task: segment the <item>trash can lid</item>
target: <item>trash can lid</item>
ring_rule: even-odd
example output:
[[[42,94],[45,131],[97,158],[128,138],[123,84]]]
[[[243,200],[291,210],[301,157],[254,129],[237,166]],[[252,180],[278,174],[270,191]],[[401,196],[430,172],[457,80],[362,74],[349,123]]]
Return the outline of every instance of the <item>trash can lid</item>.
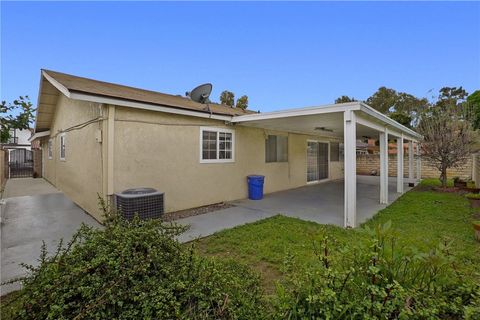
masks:
[[[248,178],[257,179],[262,179],[266,176],[262,175],[248,175]]]

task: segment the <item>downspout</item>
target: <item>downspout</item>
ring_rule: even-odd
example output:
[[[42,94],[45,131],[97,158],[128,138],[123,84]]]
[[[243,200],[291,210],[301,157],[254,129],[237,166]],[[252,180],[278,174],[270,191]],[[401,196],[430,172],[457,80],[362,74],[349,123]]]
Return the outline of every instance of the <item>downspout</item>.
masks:
[[[113,161],[114,153],[114,135],[115,113],[115,106],[111,105],[108,105],[108,131],[107,140],[108,138],[107,147],[107,195],[112,196],[114,192],[114,159]]]
[[[105,200],[112,200],[111,197],[114,192],[114,179],[113,175],[114,173],[113,167],[114,163],[113,159],[114,149],[114,133],[115,111],[115,106],[111,105],[107,105],[102,108],[102,112],[106,113],[107,117],[103,116],[104,120],[102,126],[103,137],[102,138],[102,164],[103,196]]]

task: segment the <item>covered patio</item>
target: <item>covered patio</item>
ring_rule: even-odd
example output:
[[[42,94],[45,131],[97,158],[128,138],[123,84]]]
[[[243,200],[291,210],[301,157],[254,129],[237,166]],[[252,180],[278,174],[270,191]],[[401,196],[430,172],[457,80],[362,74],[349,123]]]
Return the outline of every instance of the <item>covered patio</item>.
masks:
[[[406,191],[406,183],[416,183],[420,178],[420,161],[418,140],[423,139],[421,135],[361,102],[347,103],[263,113],[236,116],[232,118],[232,122],[238,125],[309,135],[316,139],[319,144],[325,147],[322,156],[324,162],[328,163],[326,174],[317,186],[308,186],[267,196],[265,200],[255,203],[245,200],[236,202],[240,205],[260,207],[289,215],[302,215],[310,220],[322,223],[331,223],[348,227],[356,227]],[[379,141],[380,164],[380,175],[375,179],[357,178],[356,157],[357,139],[375,139]],[[323,138],[327,141],[336,140],[343,145],[343,181],[330,181],[330,146],[328,142],[321,143]],[[395,140],[397,144],[397,176],[392,180],[388,175],[388,150],[389,140]],[[404,142],[408,142],[408,167],[404,168]],[[321,214],[332,215],[328,218],[320,217]],[[414,172],[414,161],[417,161],[416,172]],[[307,154],[307,162],[310,162]]]
[[[238,207],[259,211],[269,216],[280,214],[322,224],[331,224],[339,226],[344,226],[344,182],[340,180],[336,180],[302,187],[273,193],[267,195],[261,200],[253,200],[245,199],[232,202],[232,204]],[[357,176],[357,224],[361,224],[374,216],[378,211],[383,209],[389,205],[378,202],[378,197],[380,190],[380,176]],[[389,204],[401,196],[401,193],[396,193],[397,183],[396,178],[392,177],[388,181],[389,195]],[[404,190],[409,191],[408,183],[404,182]]]

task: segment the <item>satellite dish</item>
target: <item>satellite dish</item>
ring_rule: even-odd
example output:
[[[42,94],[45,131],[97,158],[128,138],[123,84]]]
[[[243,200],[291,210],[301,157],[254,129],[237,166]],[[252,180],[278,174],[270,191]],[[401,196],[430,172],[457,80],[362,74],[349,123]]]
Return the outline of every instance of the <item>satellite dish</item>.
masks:
[[[212,89],[212,85],[211,83],[207,83],[198,86],[195,88],[190,92],[186,92],[186,96],[190,98],[192,100],[201,103],[208,103],[210,102],[209,97],[211,93]]]

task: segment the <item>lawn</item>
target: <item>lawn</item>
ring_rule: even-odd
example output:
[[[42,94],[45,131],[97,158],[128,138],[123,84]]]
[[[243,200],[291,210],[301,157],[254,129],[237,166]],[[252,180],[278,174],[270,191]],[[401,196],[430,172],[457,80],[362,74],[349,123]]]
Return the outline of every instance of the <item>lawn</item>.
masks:
[[[442,241],[452,241],[451,251],[456,257],[456,267],[472,278],[480,281],[478,270],[480,263],[480,243],[475,241],[471,222],[476,214],[464,197],[459,194],[434,191],[432,187],[437,185],[436,180],[424,180],[422,184],[405,194],[387,208],[381,211],[372,219],[362,225],[371,227],[391,221],[392,226],[399,235],[399,246],[412,245],[419,249],[427,250]],[[279,215],[265,220],[221,232],[212,236],[199,240],[196,245],[201,254],[231,258],[249,265],[259,272],[267,292],[273,292],[275,281],[282,277],[282,268],[286,255],[293,255],[298,262],[304,265],[308,265],[316,260],[313,249],[314,242],[327,235],[341,244],[354,243],[366,235],[357,229],[349,230],[329,225],[321,225]]]

